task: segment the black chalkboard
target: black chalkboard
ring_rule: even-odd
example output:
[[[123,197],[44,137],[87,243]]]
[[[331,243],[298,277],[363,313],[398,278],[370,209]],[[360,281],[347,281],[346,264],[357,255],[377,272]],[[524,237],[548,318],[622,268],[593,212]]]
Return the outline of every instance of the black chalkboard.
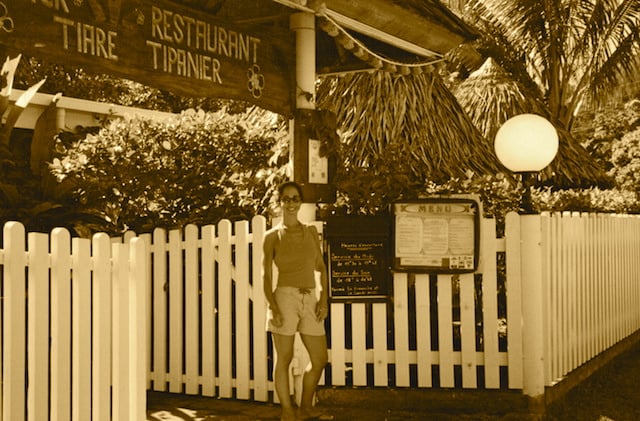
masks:
[[[374,217],[351,216],[347,217],[335,217],[328,220],[325,236],[328,244],[328,263],[330,290],[330,298],[335,299],[367,299],[386,298],[389,294],[390,262],[390,223],[388,218]]]

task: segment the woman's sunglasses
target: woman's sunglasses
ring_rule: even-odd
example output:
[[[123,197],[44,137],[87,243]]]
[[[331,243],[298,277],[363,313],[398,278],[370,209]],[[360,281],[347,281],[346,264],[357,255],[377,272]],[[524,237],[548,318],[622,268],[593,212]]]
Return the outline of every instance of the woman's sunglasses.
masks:
[[[301,200],[300,196],[282,196],[280,199],[281,202],[286,203],[299,203]]]

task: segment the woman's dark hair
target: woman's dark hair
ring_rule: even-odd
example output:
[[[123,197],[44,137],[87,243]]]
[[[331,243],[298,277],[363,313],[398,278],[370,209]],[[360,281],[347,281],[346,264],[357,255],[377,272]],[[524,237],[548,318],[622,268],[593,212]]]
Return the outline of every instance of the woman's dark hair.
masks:
[[[303,200],[303,196],[302,187],[296,182],[292,181],[288,181],[280,184],[277,189],[279,198],[283,195],[284,190],[289,187],[292,187],[296,189],[298,194],[299,195],[301,200]]]

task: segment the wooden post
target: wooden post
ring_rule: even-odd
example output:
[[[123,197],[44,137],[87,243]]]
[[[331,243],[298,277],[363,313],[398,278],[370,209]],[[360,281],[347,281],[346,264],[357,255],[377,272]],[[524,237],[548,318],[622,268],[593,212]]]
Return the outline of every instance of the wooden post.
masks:
[[[316,77],[315,16],[311,13],[303,13],[293,14],[290,19],[290,27],[296,34],[296,108],[304,110],[315,110],[315,85]],[[300,154],[304,152],[295,142],[296,134],[294,128],[295,124],[291,124],[291,128],[292,134],[290,142],[290,163],[304,162],[298,158]],[[299,213],[300,219],[304,222],[310,222],[315,220],[315,203],[303,203]],[[300,169],[293,168],[293,174],[295,180],[295,175]]]
[[[544,355],[545,343],[544,326],[545,310],[542,265],[541,232],[541,215],[520,215],[521,223],[521,266],[522,288],[522,325],[523,331],[522,335],[523,367],[523,391],[525,395],[532,399],[531,403],[536,406],[543,403],[545,388],[544,380],[545,366]]]
[[[290,19],[290,27],[296,34],[296,108],[303,110],[315,110],[316,57],[315,38],[315,16],[311,13],[294,13]],[[295,340],[292,367],[293,380],[292,384],[296,401],[300,406],[302,390],[302,381],[305,369],[310,360],[298,335]],[[305,151],[300,147],[300,143],[295,140],[300,137],[295,132],[296,123],[291,124],[292,135],[290,141],[290,161],[293,166],[301,161],[300,154],[306,155]],[[316,207],[315,203],[302,203],[299,213],[299,217],[302,222],[308,222],[315,221]],[[293,168],[292,175],[296,181],[296,174],[299,173],[300,168]],[[308,201],[315,198],[304,197]],[[307,168],[301,169],[306,172]]]
[[[292,14],[290,21],[290,29],[296,32],[296,108],[301,109],[315,109],[316,50],[315,45],[315,16],[311,13],[303,13],[298,13]]]

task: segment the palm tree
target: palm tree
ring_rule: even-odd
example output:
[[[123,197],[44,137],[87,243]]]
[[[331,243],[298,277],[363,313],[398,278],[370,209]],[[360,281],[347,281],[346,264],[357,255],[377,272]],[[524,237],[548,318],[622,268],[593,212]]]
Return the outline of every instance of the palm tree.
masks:
[[[474,45],[477,55],[470,54],[468,49],[462,49],[453,54],[470,72],[479,67],[487,57],[493,57],[499,65],[546,104],[552,121],[570,131],[576,114],[583,103],[598,105],[606,102],[636,76],[640,68],[640,0],[470,0],[466,7],[465,19],[477,27],[484,34]]]
[[[472,73],[461,83],[456,86],[453,92],[462,107],[487,140],[494,140],[498,130],[506,120],[518,114],[529,113],[538,114],[550,119],[550,114],[545,104],[529,93],[523,85],[517,82],[489,57],[481,67]],[[551,164],[539,173],[539,181],[543,184],[551,185],[560,188],[587,187],[593,186],[606,187],[611,186],[611,181],[597,161],[591,157],[586,149],[563,127],[557,124],[556,129],[559,136],[559,145],[558,154]]]

